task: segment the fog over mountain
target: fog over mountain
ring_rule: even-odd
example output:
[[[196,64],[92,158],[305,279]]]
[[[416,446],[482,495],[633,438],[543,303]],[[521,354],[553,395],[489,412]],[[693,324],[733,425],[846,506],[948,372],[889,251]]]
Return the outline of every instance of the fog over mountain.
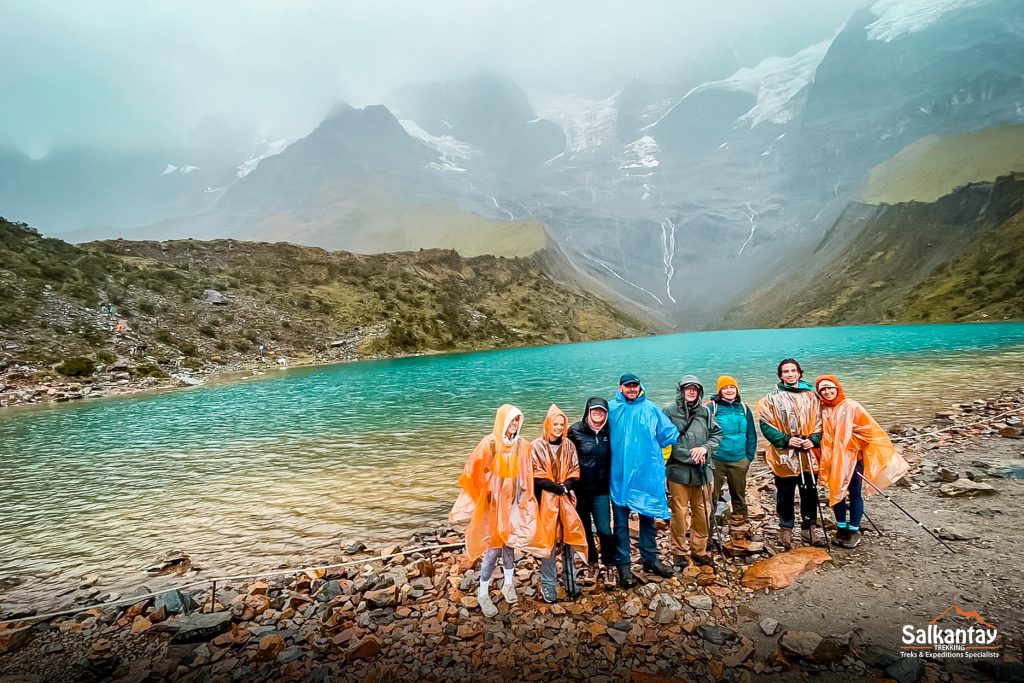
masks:
[[[364,252],[459,245],[482,250],[484,242],[535,241],[540,224],[575,275],[684,329],[720,325],[729,311],[795,270],[809,270],[814,246],[827,235],[835,253],[864,226],[845,223],[871,171],[919,141],[1024,123],[1024,5],[1016,0],[895,0],[776,3],[728,0],[718,3],[476,3],[336,5],[328,2],[180,3],[149,7],[123,2],[34,5],[0,10],[0,37],[13,46],[14,68],[0,71],[0,90],[13,105],[0,108],[0,213],[69,239],[182,237],[281,240]]]

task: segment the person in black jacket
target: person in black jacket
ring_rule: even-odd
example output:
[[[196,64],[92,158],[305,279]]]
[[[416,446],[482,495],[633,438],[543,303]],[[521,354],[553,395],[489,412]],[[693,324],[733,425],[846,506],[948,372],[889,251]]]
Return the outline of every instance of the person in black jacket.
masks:
[[[610,498],[609,491],[611,451],[607,401],[599,397],[591,397],[586,404],[583,419],[570,426],[567,437],[576,446],[580,467],[580,477],[573,489],[577,497],[576,508],[585,529],[590,569],[584,579],[587,585],[603,577],[605,588],[613,588],[615,584],[610,568],[615,566],[616,552],[616,542],[611,530]],[[598,552],[594,538],[594,526],[600,543],[600,556],[602,567],[597,571]]]

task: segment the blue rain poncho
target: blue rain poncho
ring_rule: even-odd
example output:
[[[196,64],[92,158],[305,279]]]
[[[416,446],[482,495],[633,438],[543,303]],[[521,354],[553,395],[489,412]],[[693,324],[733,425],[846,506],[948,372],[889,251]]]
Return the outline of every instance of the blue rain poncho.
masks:
[[[646,399],[646,391],[641,384],[641,393],[635,401],[628,402],[620,390],[609,403],[609,422],[611,434],[611,470],[610,495],[616,505],[625,506],[640,514],[661,519],[670,518],[666,494],[666,470],[662,449],[675,443],[680,435],[678,429],[658,406]]]

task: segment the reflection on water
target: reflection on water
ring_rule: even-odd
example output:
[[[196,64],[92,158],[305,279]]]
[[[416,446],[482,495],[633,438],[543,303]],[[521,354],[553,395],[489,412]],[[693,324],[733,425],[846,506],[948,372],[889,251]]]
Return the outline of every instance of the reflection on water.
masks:
[[[3,605],[19,602],[48,608],[64,601],[57,595],[85,574],[98,573],[104,589],[123,590],[147,581],[140,570],[170,548],[188,552],[207,575],[251,570],[330,554],[351,540],[378,541],[407,538],[409,531],[441,521],[455,496],[455,481],[469,451],[491,425],[496,406],[511,400],[526,412],[526,435],[535,436],[548,405],[555,401],[576,420],[588,395],[610,396],[621,371],[638,372],[655,402],[672,401],[675,379],[694,372],[712,389],[719,373],[737,376],[744,398],[751,403],[773,386],[776,362],[784,356],[799,357],[809,376],[833,372],[883,423],[927,420],[936,408],[1024,384],[1024,325],[1016,324],[719,332],[364,363],[288,371],[274,378],[162,394],[0,414],[0,491],[4,492],[0,531],[0,578],[22,577],[27,583],[0,594]]]

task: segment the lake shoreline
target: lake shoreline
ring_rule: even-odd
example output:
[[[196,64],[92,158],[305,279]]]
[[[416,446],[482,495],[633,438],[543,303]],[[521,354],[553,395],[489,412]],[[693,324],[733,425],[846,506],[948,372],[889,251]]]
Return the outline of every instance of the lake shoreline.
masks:
[[[484,620],[475,604],[475,566],[458,551],[412,552],[417,547],[462,541],[447,524],[395,547],[370,552],[356,542],[342,554],[310,561],[309,566],[356,561],[355,567],[241,580],[157,600],[143,597],[134,606],[97,610],[0,631],[0,667],[11,674],[40,675],[52,681],[86,672],[160,680],[188,673],[205,676],[245,674],[246,679],[312,678],[323,674],[357,677],[384,670],[396,678],[476,679],[483,673],[501,674],[502,664],[485,653],[504,629],[524,630],[516,660],[524,673],[555,669],[567,676],[667,675],[721,677],[732,668],[771,680],[787,680],[796,670],[838,681],[885,674],[896,679],[903,663],[889,631],[898,626],[876,623],[875,601],[904,599],[905,587],[885,580],[896,555],[907,557],[925,593],[911,604],[927,613],[951,598],[945,591],[953,573],[978,576],[1011,564],[1024,542],[1004,537],[1024,509],[1020,483],[999,476],[1006,463],[1018,468],[1024,463],[1024,388],[956,405],[926,421],[893,431],[912,467],[906,481],[887,492],[919,515],[934,507],[947,508],[940,527],[928,516],[928,526],[962,537],[960,559],[950,563],[942,548],[877,496],[868,498],[871,519],[886,531],[883,537],[868,531],[861,547],[853,551],[833,550],[825,567],[798,580],[801,590],[760,591],[744,587],[745,569],[760,556],[724,560],[714,572],[694,567],[666,581],[637,570],[643,585],[631,591],[586,588],[583,598],[545,606],[536,599],[537,562],[526,556],[516,564],[521,603],[513,608],[494,598],[502,612],[496,620]],[[1022,642],[1008,605],[1019,604],[1012,582],[993,579],[959,587],[953,596],[1000,625],[1006,655]],[[751,474],[753,532],[769,547],[776,546],[769,472],[759,458]],[[844,599],[822,618],[806,619],[806,603],[834,599],[875,573],[882,577],[858,602]],[[916,660],[918,678],[930,669],[935,680],[972,673],[971,660]],[[1001,514],[976,517],[972,505],[994,500]],[[199,607],[191,616],[174,616],[174,600]],[[829,653],[801,649],[806,641],[831,643]],[[554,648],[522,649],[526,643],[553,640]],[[958,489],[989,488],[985,493],[949,493]],[[661,533],[662,554],[667,553],[666,534]],[[1001,658],[991,665],[1013,666]]]
[[[535,345],[529,344],[502,347],[484,346],[477,348],[446,350],[430,350],[414,353],[399,353],[364,357],[348,352],[333,356],[322,354],[270,357],[218,366],[208,366],[200,372],[177,369],[169,377],[159,378],[154,377],[106,379],[99,372],[100,379],[64,377],[52,374],[52,369],[11,362],[0,379],[0,409],[48,406],[65,403],[89,402],[104,398],[137,397],[183,389],[236,384],[258,378],[277,376],[277,372],[298,369],[321,368],[364,362],[523,349],[688,334],[798,330],[814,330],[821,326],[803,328],[733,329],[697,330],[651,334],[635,337],[608,338]],[[870,325],[835,326],[839,329],[918,327],[1015,324],[1023,321],[979,321],[948,323],[878,323]],[[37,382],[31,378],[41,376]]]

